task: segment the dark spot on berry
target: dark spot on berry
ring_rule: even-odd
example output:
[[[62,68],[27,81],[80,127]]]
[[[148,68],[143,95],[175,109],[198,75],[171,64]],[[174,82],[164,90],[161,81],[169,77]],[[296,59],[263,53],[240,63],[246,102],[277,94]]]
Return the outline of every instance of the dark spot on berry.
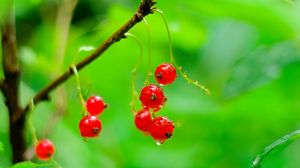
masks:
[[[99,128],[93,128],[92,131],[94,134],[98,134],[100,130]]]
[[[156,76],[158,79],[162,79],[162,73],[160,72],[156,74]]]
[[[167,99],[168,98],[164,97],[164,102],[168,101],[167,100]]]
[[[47,157],[51,157],[52,156],[51,152],[47,152]]]
[[[150,100],[154,100],[153,101],[157,99],[156,95],[152,93],[150,97],[152,99]]]
[[[107,108],[108,106],[108,104],[104,104],[104,108]]]
[[[172,136],[172,133],[166,132],[165,135],[168,139],[169,138]]]

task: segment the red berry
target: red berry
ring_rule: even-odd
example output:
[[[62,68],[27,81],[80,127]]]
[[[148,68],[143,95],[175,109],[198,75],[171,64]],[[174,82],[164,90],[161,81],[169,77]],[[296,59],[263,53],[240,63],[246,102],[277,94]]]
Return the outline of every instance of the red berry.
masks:
[[[102,128],[102,125],[100,120],[96,117],[91,115],[88,115],[81,119],[79,126],[80,132],[82,137],[94,137],[98,136]]]
[[[177,76],[176,72],[176,68],[171,64],[167,63],[164,63],[160,65],[156,68],[155,73],[155,78],[158,83],[162,85],[165,85],[173,83]]]
[[[167,139],[171,137],[173,133],[175,127],[172,121],[165,117],[158,117],[154,119],[149,128],[149,131],[154,140],[160,141],[163,142]]]
[[[139,111],[135,116],[135,124],[138,129],[144,132],[148,132],[149,127],[152,121],[151,115],[149,110],[147,109],[143,109]]]
[[[41,160],[47,160],[54,154],[55,150],[54,146],[50,140],[46,140],[46,139],[44,140],[40,140],[38,143],[35,147],[35,152],[37,157]]]
[[[90,96],[87,101],[86,104],[86,108],[88,112],[92,115],[97,115],[101,114],[106,107],[106,105],[101,97],[97,96]]]
[[[152,84],[149,85],[144,87],[141,91],[140,96],[139,98],[142,103],[144,107],[149,108],[153,108],[158,109],[162,107],[163,106],[166,99],[164,95],[163,91],[159,86]]]

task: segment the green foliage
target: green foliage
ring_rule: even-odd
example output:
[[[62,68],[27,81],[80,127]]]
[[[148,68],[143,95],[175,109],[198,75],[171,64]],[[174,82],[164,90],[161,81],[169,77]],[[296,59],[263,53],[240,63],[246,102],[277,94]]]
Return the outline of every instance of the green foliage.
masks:
[[[36,166],[36,164],[35,164],[30,161],[24,161],[26,162],[21,162],[14,165],[13,166],[12,168],[35,168]]]
[[[2,142],[0,142],[0,152],[3,152],[4,151],[4,147]]]
[[[0,3],[0,23],[2,23],[5,16],[6,12],[8,9],[8,5],[9,1],[7,0],[1,0]]]
[[[259,154],[254,160],[252,164],[252,167],[255,168],[260,168],[265,157],[266,158],[268,155],[273,154],[280,152],[296,139],[300,138],[300,130],[297,130],[293,132],[288,134],[277,140],[270,145],[265,148],[263,153]]]
[[[11,167],[14,168],[34,168],[49,167],[49,164],[46,163],[42,164],[37,164],[30,161],[23,161],[25,162],[21,162],[16,164]]]

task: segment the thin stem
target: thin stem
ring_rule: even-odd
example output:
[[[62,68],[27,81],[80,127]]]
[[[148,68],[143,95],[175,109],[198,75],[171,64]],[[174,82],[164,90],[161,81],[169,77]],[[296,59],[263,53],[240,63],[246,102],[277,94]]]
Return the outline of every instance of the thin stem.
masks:
[[[190,84],[192,84],[199,88],[203,90],[209,95],[210,95],[210,91],[203,85],[199,83],[199,82],[192,79],[188,76],[186,72],[183,72],[182,67],[177,64],[174,57],[173,52],[172,45],[172,41],[169,27],[168,26],[166,19],[164,16],[162,11],[158,9],[152,9],[156,12],[159,13],[164,23],[165,27],[166,28],[169,42],[169,49],[170,59],[170,63],[174,64],[174,65],[178,70],[181,76]]]
[[[156,117],[155,113],[153,109],[149,109],[150,114],[152,119],[156,118]]]
[[[169,44],[169,49],[170,61],[171,63],[175,63],[176,64],[173,54],[172,42],[170,30],[167,23],[166,18],[164,16],[162,11],[158,9],[154,9],[154,11],[160,14],[161,18],[162,18],[167,32]]]
[[[50,160],[53,164],[53,166],[54,164],[56,168],[62,168],[56,160],[52,157]]]
[[[36,135],[36,130],[33,125],[32,120],[32,113],[35,107],[33,100],[32,98],[29,103],[29,113],[27,123],[29,125],[27,125],[31,133],[32,139],[34,144],[36,145],[38,143],[38,139]]]
[[[72,70],[74,74],[76,83],[76,87],[78,95],[80,99],[81,104],[83,109],[83,115],[85,115],[86,114],[85,101],[82,94],[80,82],[79,75],[76,67],[73,63],[70,67]]]
[[[131,89],[132,95],[132,99],[130,104],[131,108],[132,113],[133,112],[136,112],[136,103],[135,99],[136,100],[138,96],[138,92],[136,90],[135,86],[135,82],[136,78],[137,70],[139,67],[143,58],[143,46],[141,42],[136,36],[132,34],[127,32],[126,34],[125,32],[125,36],[128,37],[132,37],[138,44],[140,48],[140,56],[137,62],[132,71],[132,79],[131,81],[132,85]]]
[[[152,60],[151,45],[151,35],[149,25],[146,19],[144,18],[143,17],[143,21],[146,27],[148,39],[148,65],[146,78],[145,83],[145,85],[148,85],[150,82],[149,77],[150,79],[151,73],[151,64]]]

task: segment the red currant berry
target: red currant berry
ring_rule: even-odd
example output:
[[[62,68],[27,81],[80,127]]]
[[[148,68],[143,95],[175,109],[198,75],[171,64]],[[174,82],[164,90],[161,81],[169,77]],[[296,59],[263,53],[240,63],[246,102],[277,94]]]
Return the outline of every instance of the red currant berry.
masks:
[[[106,107],[106,105],[101,97],[97,96],[90,96],[87,101],[86,104],[86,108],[88,112],[92,115],[97,115],[101,114]]]
[[[155,73],[155,78],[158,83],[162,85],[165,85],[173,83],[177,76],[176,72],[176,68],[171,64],[167,63],[164,63],[160,65],[156,68]]]
[[[160,141],[163,142],[167,139],[171,137],[173,133],[175,127],[172,121],[165,117],[158,117],[154,119],[149,128],[149,131],[154,140]]]
[[[98,136],[102,128],[102,125],[100,120],[96,117],[91,115],[88,115],[81,119],[79,126],[80,132],[82,137],[94,137]]]
[[[138,129],[144,132],[148,132],[149,127],[152,121],[151,115],[149,110],[147,109],[143,109],[139,111],[135,116],[135,124]]]
[[[55,150],[54,146],[50,140],[46,140],[46,139],[44,140],[40,140],[38,143],[35,147],[35,152],[37,157],[41,160],[47,160],[54,154]]]
[[[158,109],[162,107],[163,106],[166,99],[164,95],[163,91],[159,86],[152,84],[149,85],[144,87],[141,91],[140,96],[139,98],[142,103],[144,107],[149,108],[153,108]]]

